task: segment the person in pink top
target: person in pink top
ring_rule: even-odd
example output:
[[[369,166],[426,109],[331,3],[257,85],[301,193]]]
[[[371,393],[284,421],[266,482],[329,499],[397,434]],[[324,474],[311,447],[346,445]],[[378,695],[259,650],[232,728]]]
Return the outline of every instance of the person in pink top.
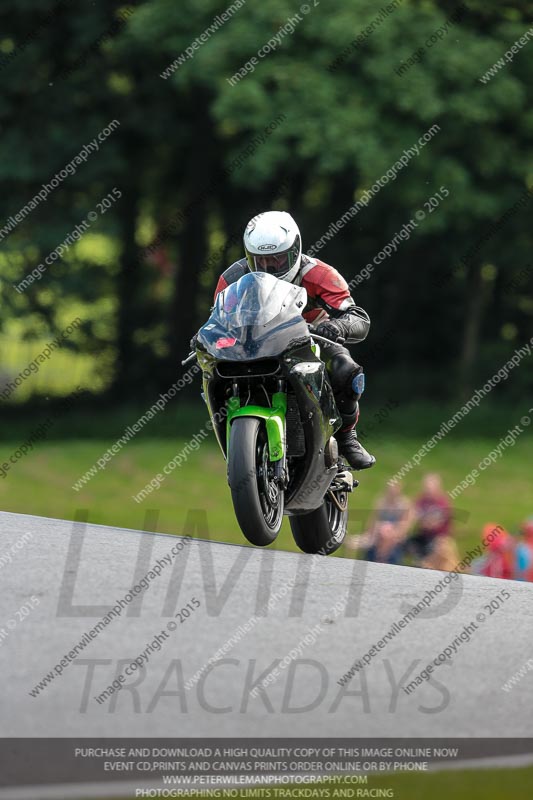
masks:
[[[422,483],[422,493],[416,500],[414,505],[415,525],[415,533],[409,541],[409,550],[419,559],[428,556],[437,537],[451,536],[452,509],[448,496],[443,490],[440,476],[435,473],[430,473],[424,476]]]

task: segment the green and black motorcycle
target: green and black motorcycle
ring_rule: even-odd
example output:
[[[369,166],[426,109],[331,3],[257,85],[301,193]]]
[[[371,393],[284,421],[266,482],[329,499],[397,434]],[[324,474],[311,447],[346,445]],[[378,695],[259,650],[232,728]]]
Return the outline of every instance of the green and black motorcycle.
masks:
[[[340,459],[334,435],[341,423],[324,363],[320,359],[320,337],[313,335],[302,315],[308,298],[305,289],[277,279],[267,273],[256,272],[247,274],[218,294],[209,319],[198,332],[196,350],[183,364],[196,357],[203,373],[203,394],[217,439],[227,463],[228,481],[237,520],[245,537],[254,545],[265,546],[272,543],[279,532],[284,514],[288,515],[295,542],[306,553],[330,554],[341,545],[346,532],[348,512],[348,495],[358,483],[354,481],[349,467]]]

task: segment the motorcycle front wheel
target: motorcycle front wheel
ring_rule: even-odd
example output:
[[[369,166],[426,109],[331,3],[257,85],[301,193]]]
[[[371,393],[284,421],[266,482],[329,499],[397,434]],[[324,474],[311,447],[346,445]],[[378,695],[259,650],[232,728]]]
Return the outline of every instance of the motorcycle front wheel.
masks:
[[[317,509],[306,514],[293,516],[289,518],[292,534],[296,544],[304,553],[328,555],[337,550],[342,544],[346,533],[348,517],[347,502],[347,495],[343,493],[334,493],[341,509],[327,493],[321,506]]]
[[[274,464],[269,460],[268,441],[265,426],[261,420],[251,417],[238,417],[232,422],[229,446],[228,477],[236,518],[245,537],[252,545],[263,546],[271,544],[278,535],[283,520],[284,494],[274,479]]]

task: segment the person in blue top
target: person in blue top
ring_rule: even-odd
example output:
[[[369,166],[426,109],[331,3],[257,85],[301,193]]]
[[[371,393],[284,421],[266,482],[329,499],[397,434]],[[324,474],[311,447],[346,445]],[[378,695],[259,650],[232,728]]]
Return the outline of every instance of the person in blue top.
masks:
[[[522,540],[516,547],[516,571],[515,578],[518,580],[533,582],[533,516],[522,522],[521,530]]]

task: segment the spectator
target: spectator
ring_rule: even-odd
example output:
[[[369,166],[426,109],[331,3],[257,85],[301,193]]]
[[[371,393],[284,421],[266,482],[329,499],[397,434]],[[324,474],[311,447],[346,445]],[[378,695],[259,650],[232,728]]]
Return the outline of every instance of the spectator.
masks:
[[[365,558],[370,561],[377,561],[382,563],[397,564],[401,563],[403,554],[403,545],[412,520],[412,505],[409,499],[403,494],[400,481],[387,485],[384,493],[378,500],[370,519],[369,531],[371,544]]]
[[[444,536],[450,536],[451,532],[452,509],[448,497],[443,490],[440,476],[434,473],[430,473],[423,477],[422,488],[422,494],[416,499],[414,512],[416,521],[415,533],[409,541],[407,549],[420,559],[428,556],[437,537]]]
[[[421,561],[420,566],[427,569],[432,569],[451,572],[456,571],[460,561],[458,549],[454,539],[450,536],[439,536],[435,541],[433,547],[427,557]]]
[[[521,529],[522,539],[516,547],[516,571],[514,577],[518,580],[533,582],[533,516],[522,523]]]
[[[500,525],[493,523],[488,523],[483,527],[481,540],[488,542],[486,555],[474,561],[471,568],[472,573],[488,577],[504,579],[513,579],[515,571],[515,542],[512,536]]]
[[[383,494],[377,501],[370,518],[368,530],[360,536],[347,537],[346,542],[347,549],[366,550],[364,557],[368,560],[396,564],[401,562],[404,541],[412,520],[412,505],[409,499],[403,495],[400,482],[392,484],[388,484]]]
[[[398,564],[402,563],[404,537],[401,535],[399,526],[387,521],[381,521],[376,523],[372,537],[370,546],[365,555],[366,560],[375,562],[391,564]]]

